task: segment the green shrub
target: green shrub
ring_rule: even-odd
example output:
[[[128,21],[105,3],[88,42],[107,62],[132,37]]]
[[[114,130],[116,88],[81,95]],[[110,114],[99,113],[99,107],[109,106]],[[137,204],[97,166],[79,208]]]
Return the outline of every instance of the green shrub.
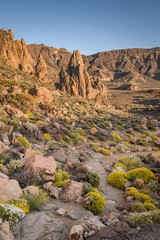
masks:
[[[160,210],[156,210],[152,211],[139,213],[130,213],[128,217],[128,220],[133,222],[137,224],[153,223],[160,223]]]
[[[85,194],[91,191],[92,191],[93,188],[91,184],[87,182],[84,182],[83,185],[83,187]]]
[[[131,170],[129,169],[135,168],[142,165],[142,161],[138,158],[134,156],[129,156],[131,157],[121,157],[119,160],[119,162],[123,163],[126,167],[126,170]]]
[[[140,168],[138,168],[128,171],[126,176],[128,180],[132,180],[137,179],[135,178],[141,179],[145,182],[143,183],[147,183],[151,181],[156,179],[155,175],[148,169],[144,167]]]
[[[27,200],[29,205],[30,209],[31,212],[38,209],[40,207],[44,205],[44,204],[49,198],[48,194],[43,190],[41,189],[39,189],[39,194],[37,195],[28,194],[23,196],[23,198]]]
[[[133,203],[131,206],[131,211],[134,212],[140,212],[138,213],[142,212],[146,211],[146,210],[143,204],[141,203]]]
[[[111,155],[110,151],[102,148],[97,148],[96,151],[97,152],[101,153],[106,156],[110,156]]]
[[[96,192],[90,192],[86,194],[85,197],[89,197],[91,198],[91,202],[89,206],[86,208],[89,210],[94,214],[96,215],[102,213],[106,204],[106,202],[102,195],[100,193]]]
[[[6,154],[0,154],[0,164],[4,164],[3,165],[7,163],[9,159],[9,156]]]
[[[64,184],[69,181],[68,173],[64,171],[60,170],[59,170],[55,173],[54,177],[53,186],[59,187],[63,187]]]
[[[109,184],[110,184],[115,187],[117,188],[124,189],[124,184],[127,180],[126,178],[126,174],[124,172],[118,171],[116,171],[112,173],[108,176],[108,180]]]
[[[93,173],[89,172],[87,174],[87,181],[94,187],[95,187],[99,186],[100,182],[100,178],[97,173]]]
[[[102,145],[100,143],[96,143],[93,142],[89,143],[90,146],[97,147]]]
[[[158,210],[158,209],[154,204],[150,203],[144,203],[144,205],[143,205],[147,212],[148,211]]]
[[[10,162],[6,165],[10,173],[11,173],[15,170],[23,167],[24,165],[22,161],[18,160],[10,160]]]
[[[75,138],[74,141],[77,142],[87,142],[87,139],[81,136],[79,136]]]

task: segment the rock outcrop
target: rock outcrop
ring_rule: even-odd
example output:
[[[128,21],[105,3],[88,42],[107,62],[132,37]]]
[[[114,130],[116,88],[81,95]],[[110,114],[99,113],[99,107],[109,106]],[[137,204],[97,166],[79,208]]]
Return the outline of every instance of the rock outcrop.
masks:
[[[22,37],[21,41],[17,40],[14,40],[14,35],[12,31],[13,30],[4,31],[6,30],[1,29],[0,32],[0,58],[2,58],[6,63],[8,65],[21,70],[28,73],[31,73],[33,70],[31,63],[31,57],[27,49],[27,45]]]
[[[37,64],[35,70],[36,68],[36,75],[39,79],[39,80],[47,82],[48,80],[47,74],[48,76],[48,74],[46,62],[44,60],[42,55],[40,53],[37,61]]]
[[[63,68],[61,72],[60,73],[60,88],[61,90],[77,97],[80,96],[83,98],[95,99],[102,102],[102,103],[107,104],[107,99],[106,94],[107,96],[107,91],[104,85],[97,80],[93,79],[91,79],[89,75],[83,62],[82,56],[81,55],[78,50],[76,50],[71,57],[70,62],[67,69]]]

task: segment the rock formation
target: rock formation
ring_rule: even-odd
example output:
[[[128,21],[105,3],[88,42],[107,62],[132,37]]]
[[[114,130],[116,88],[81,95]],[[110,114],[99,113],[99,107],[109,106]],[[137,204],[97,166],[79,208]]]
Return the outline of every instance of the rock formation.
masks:
[[[60,89],[63,91],[75,96],[80,96],[83,98],[95,99],[99,101],[104,104],[107,104],[107,99],[106,94],[107,96],[107,91],[104,85],[97,80],[93,79],[91,79],[89,75],[83,62],[83,60],[81,55],[78,50],[76,50],[71,57],[70,62],[67,69],[63,68],[61,72],[60,73]]]
[[[48,76],[47,66],[44,60],[42,55],[40,53],[37,61],[36,70],[36,74],[39,79],[39,80],[47,82],[48,80],[47,74]]]
[[[1,58],[5,61],[7,65],[11,66],[17,69],[19,69],[28,73],[31,73],[33,70],[31,63],[31,58],[29,52],[28,54],[27,45],[22,37],[21,41],[17,40],[14,40],[14,35],[12,31],[13,30],[4,31],[6,30],[1,29],[0,32],[0,58]]]

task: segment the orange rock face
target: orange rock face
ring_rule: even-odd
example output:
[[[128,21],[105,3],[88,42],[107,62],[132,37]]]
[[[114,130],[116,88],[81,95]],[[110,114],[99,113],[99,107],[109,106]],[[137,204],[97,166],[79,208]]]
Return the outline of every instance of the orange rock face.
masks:
[[[72,56],[71,57],[70,62],[67,69],[63,68],[61,72],[60,73],[60,86],[61,90],[75,96],[80,96],[85,99],[86,98],[95,99],[100,102],[106,104],[108,103],[107,98],[107,91],[104,85],[97,80],[93,79],[91,79],[89,75],[83,62],[82,56],[81,55],[78,50],[74,51]]]
[[[40,81],[41,80],[47,82],[48,80],[48,76],[47,78],[48,73],[47,70],[47,66],[41,54],[40,54],[37,61],[36,70],[36,74]]]
[[[21,39],[21,41],[17,40],[14,40],[14,35],[12,31],[13,30],[4,31],[2,28],[0,31],[0,58],[2,58],[6,63],[8,65],[21,70],[28,73],[31,73],[33,70],[31,63],[31,59],[30,54],[29,54],[27,49],[27,45],[24,40],[25,39]]]

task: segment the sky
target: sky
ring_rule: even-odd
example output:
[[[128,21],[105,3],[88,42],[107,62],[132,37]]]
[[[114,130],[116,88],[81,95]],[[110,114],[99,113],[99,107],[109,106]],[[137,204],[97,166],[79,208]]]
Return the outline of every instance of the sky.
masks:
[[[48,46],[52,46],[58,48],[65,48],[71,52],[78,49],[83,54],[88,55],[103,51],[113,50],[114,49],[137,48],[145,48],[160,47],[160,0],[78,0],[7,0],[1,1],[0,8],[0,29],[4,28],[5,30],[12,29],[14,33],[14,39],[19,39],[23,38],[27,44],[35,43],[39,44],[43,43]]]

